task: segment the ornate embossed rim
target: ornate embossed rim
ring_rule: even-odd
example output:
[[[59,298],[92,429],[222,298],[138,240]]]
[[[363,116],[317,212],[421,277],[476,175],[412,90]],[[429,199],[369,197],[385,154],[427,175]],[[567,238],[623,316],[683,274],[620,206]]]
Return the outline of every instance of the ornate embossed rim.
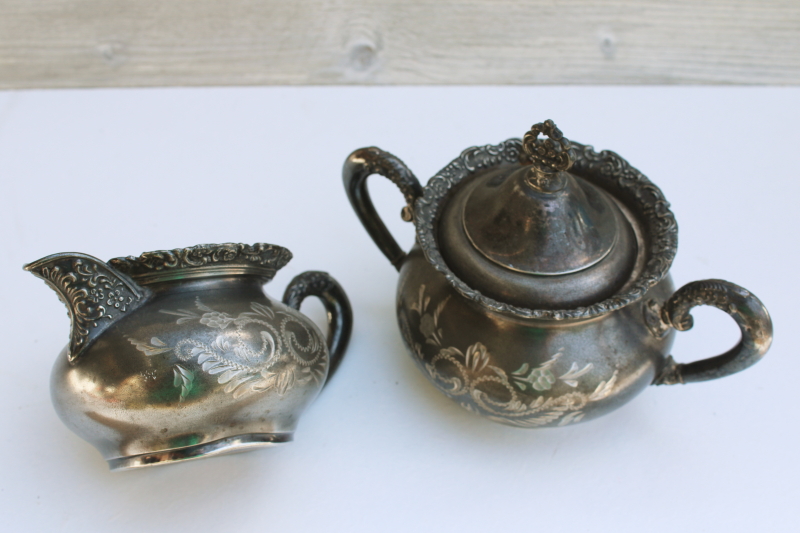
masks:
[[[263,243],[248,244],[232,243],[223,244],[205,244],[184,248],[146,252],[137,257],[130,256],[111,259],[108,263],[111,267],[134,278],[141,283],[147,283],[170,280],[198,278],[227,275],[255,274],[268,281],[272,279],[278,270],[287,264],[293,256],[288,249],[276,245]]]
[[[448,268],[438,248],[436,224],[440,210],[446,201],[451,190],[463,180],[479,171],[503,164],[519,164],[523,141],[513,138],[500,144],[469,148],[428,181],[421,198],[416,200],[414,215],[418,241],[427,259],[447,280],[463,296],[493,310],[525,318],[560,320],[592,318],[604,315],[638,301],[652,287],[665,277],[673,261],[677,248],[677,223],[661,190],[645,176],[617,154],[609,151],[595,152],[591,146],[572,142],[575,160],[570,172],[585,179],[609,192],[629,209],[640,223],[644,242],[640,243],[640,249],[644,249],[645,259],[641,273],[627,284],[618,294],[589,306],[559,310],[546,310],[518,307],[489,298],[466,284]]]

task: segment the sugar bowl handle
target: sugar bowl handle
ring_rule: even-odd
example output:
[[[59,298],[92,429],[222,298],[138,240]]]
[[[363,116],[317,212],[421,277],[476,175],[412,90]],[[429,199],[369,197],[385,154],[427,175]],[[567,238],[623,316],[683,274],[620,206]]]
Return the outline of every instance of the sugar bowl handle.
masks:
[[[402,219],[408,222],[413,221],[413,209],[415,200],[422,195],[422,189],[416,177],[400,159],[389,153],[375,147],[355,150],[346,160],[343,169],[343,181],[350,202],[363,225],[377,246],[399,271],[406,254],[397,243],[378,215],[373,205],[366,186],[366,179],[373,174],[379,174],[391,180],[402,192],[407,202],[401,213]]]
[[[688,283],[677,291],[661,307],[652,300],[646,303],[646,317],[648,325],[655,335],[663,335],[671,327],[683,332],[692,328],[694,322],[689,310],[698,305],[711,305],[728,313],[741,328],[741,340],[735,347],[722,355],[686,364],[676,363],[670,355],[665,366],[653,384],[671,384],[703,381],[724,377],[748,368],[762,358],[771,345],[773,333],[772,321],[767,310],[757,297],[742,287],[726,281],[712,279]]]
[[[283,303],[295,309],[299,310],[304,299],[309,296],[317,296],[322,302],[327,314],[328,331],[327,336],[327,344],[330,356],[330,362],[326,385],[339,365],[349,343],[353,320],[352,311],[349,300],[343,289],[335,279],[325,272],[315,271],[307,271],[296,276],[288,285],[283,297]]]

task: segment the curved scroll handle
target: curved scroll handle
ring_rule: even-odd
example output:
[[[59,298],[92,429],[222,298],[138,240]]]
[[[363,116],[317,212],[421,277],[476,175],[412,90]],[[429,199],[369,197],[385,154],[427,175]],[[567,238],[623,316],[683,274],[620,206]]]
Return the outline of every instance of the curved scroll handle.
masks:
[[[351,204],[363,225],[377,246],[398,270],[406,255],[399,246],[378,215],[371,201],[366,185],[367,178],[373,174],[379,174],[391,180],[402,192],[407,202],[401,213],[402,219],[408,222],[413,220],[413,208],[415,200],[422,195],[422,188],[414,175],[402,161],[393,155],[375,147],[355,150],[346,160],[343,169],[343,182]]]
[[[671,355],[667,360],[666,366],[653,384],[671,384],[704,381],[727,376],[745,369],[760,360],[771,346],[773,332],[772,322],[768,312],[760,300],[754,295],[738,285],[722,280],[711,280],[694,281],[684,286],[673,294],[660,310],[661,332],[665,332],[670,326],[682,332],[693,327],[693,319],[689,313],[692,308],[698,305],[711,305],[728,313],[740,327],[742,338],[734,348],[719,356],[686,364],[675,363]],[[653,303],[648,303],[652,310]]]
[[[305,298],[309,296],[316,296],[321,300],[327,313],[328,330],[327,335],[327,344],[330,356],[330,363],[326,385],[337,369],[345,352],[350,339],[353,320],[352,311],[349,300],[343,289],[335,279],[325,272],[313,271],[307,271],[296,276],[288,285],[283,297],[283,303],[297,310]]]

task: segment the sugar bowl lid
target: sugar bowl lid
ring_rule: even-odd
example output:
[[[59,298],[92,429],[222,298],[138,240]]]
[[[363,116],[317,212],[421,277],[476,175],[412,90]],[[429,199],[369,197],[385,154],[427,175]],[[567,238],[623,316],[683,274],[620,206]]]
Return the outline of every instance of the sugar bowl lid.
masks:
[[[438,244],[445,262],[460,279],[487,297],[521,307],[552,310],[586,306],[612,296],[629,280],[638,256],[638,246],[635,232],[619,201],[606,191],[569,171],[575,157],[570,143],[550,119],[535,126],[523,137],[519,163],[497,165],[476,173],[453,190],[442,210],[438,226]]]

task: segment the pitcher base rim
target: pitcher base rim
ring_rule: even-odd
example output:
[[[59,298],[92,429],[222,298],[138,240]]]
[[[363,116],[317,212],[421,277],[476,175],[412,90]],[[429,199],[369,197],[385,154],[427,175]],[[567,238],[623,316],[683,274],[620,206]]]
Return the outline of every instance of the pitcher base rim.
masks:
[[[107,461],[111,471],[120,471],[185,461],[207,457],[244,452],[259,448],[287,443],[292,441],[293,433],[250,433],[220,439],[200,444],[111,459]]]

